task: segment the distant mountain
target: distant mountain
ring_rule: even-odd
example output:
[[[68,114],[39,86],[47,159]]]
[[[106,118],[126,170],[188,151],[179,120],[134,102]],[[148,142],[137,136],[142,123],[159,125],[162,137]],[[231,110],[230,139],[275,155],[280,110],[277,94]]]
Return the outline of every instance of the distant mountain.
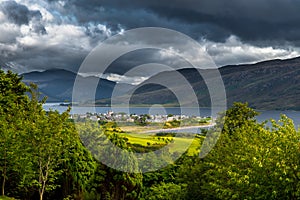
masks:
[[[261,62],[256,64],[238,65],[225,66],[219,69],[221,75],[225,86],[228,105],[229,107],[234,101],[248,102],[251,107],[259,109],[300,110],[300,57],[286,60],[273,60]],[[194,90],[198,99],[199,105],[204,107],[211,106],[210,98],[207,87],[199,73],[194,70],[196,69],[183,69],[176,72],[162,72],[145,81],[141,87],[137,86],[137,89],[131,99],[131,104],[155,104],[178,105],[178,102],[174,94],[168,89],[156,84],[146,84],[153,82],[159,82],[162,80],[167,79],[168,84],[172,90],[176,91],[185,90],[184,86],[175,78],[175,74],[179,72],[187,79]],[[99,104],[106,103],[102,99]],[[123,98],[118,98],[121,103]]]
[[[250,106],[260,109],[300,110],[300,57],[286,60],[274,60],[262,62],[251,65],[229,66],[221,68],[220,71],[222,75],[226,90],[229,104],[231,104],[235,101],[249,102]]]
[[[235,101],[248,102],[251,107],[259,109],[281,109],[300,110],[300,57],[286,60],[273,60],[261,62],[256,64],[222,66],[219,70],[223,80],[226,91],[228,107]],[[175,77],[178,72],[183,75],[195,92],[200,106],[205,107],[209,107],[211,103],[210,96],[207,87],[200,74],[194,69],[182,69],[177,71],[165,72],[160,73],[152,77],[134,88],[131,84],[121,84],[121,92],[116,102],[122,103],[125,97],[130,97],[130,103],[137,105],[162,104],[172,106],[177,106],[178,102],[176,97],[172,91],[185,91],[185,86]],[[48,97],[48,101],[71,101],[74,82],[76,77],[75,73],[66,70],[58,69],[53,69],[42,72],[31,72],[22,74],[25,83],[33,82],[37,84],[41,93]],[[115,82],[101,79],[95,96],[99,105],[105,105],[110,103],[110,98],[116,84]],[[78,76],[80,80],[88,83],[95,81],[96,77],[86,77]],[[153,83],[163,82],[167,83],[168,88]],[[189,105],[189,96],[187,96],[185,105]],[[202,70],[207,74],[210,70]]]
[[[32,82],[38,85],[39,90],[42,94],[42,96],[48,96],[48,102],[56,102],[67,101],[72,102],[72,95],[74,83],[77,75],[73,72],[61,69],[52,69],[41,72],[31,72],[23,74],[23,81],[27,84]],[[110,98],[113,90],[116,84],[115,82],[104,79],[100,79],[99,83],[97,87],[96,99]],[[79,75],[78,76],[79,81],[84,81],[84,83],[90,83],[94,82],[98,80],[98,78],[92,76],[88,77],[83,77]],[[123,91],[122,95],[133,87],[133,86],[126,84],[122,84]]]

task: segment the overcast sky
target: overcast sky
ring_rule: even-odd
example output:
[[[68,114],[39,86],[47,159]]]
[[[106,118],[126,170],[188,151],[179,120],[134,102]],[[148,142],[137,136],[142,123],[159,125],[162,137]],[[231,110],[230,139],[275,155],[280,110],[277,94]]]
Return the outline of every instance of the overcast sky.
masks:
[[[184,33],[200,43],[219,67],[230,64],[251,63],[259,61],[277,58],[288,58],[300,56],[300,0],[294,0],[14,0],[5,1],[0,0],[0,63],[5,63],[20,73],[35,70],[41,70],[53,68],[60,68],[77,71],[82,62],[90,51],[108,37],[130,29],[151,26],[169,28]],[[128,60],[124,59],[117,64],[119,68],[125,67]],[[158,52],[146,52],[147,57],[155,57]],[[132,65],[137,56],[127,55]]]

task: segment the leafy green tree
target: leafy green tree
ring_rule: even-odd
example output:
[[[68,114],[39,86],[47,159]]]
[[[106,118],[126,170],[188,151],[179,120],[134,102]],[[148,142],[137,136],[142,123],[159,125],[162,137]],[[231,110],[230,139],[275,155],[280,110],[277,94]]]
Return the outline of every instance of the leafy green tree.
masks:
[[[247,124],[251,124],[256,123],[256,119],[255,118],[259,113],[252,109],[248,107],[248,103],[245,103],[235,102],[232,107],[225,112],[226,113],[221,113],[219,117],[216,122],[217,123],[217,127],[223,127],[222,133],[227,134],[233,134],[236,130],[237,129],[242,127]],[[223,126],[219,124],[220,123],[224,124],[223,125]]]
[[[153,185],[153,186],[149,188],[149,192],[141,199],[154,200],[181,200],[185,199],[186,195],[186,190],[187,186],[186,184],[182,184],[168,183],[161,182],[160,184]]]
[[[85,146],[93,153],[93,155],[98,162],[97,166],[96,175],[94,178],[93,189],[97,191],[101,198],[106,199],[137,199],[142,183],[142,175],[138,173],[130,173],[128,172],[138,171],[138,167],[136,159],[127,145],[127,138],[119,136],[118,133],[123,132],[116,125],[115,123],[107,123],[101,127],[97,122],[88,121],[84,123],[77,123],[77,128],[83,141]],[[105,165],[100,162],[106,161]],[[123,152],[127,150],[127,153]]]
[[[22,130],[23,123],[22,119],[27,108],[26,105],[29,100],[25,93],[29,91],[29,87],[28,87],[20,81],[23,80],[15,74],[9,71],[6,73],[0,70],[0,131],[1,135],[0,140],[0,169],[2,180],[2,189],[1,191],[2,195],[5,195],[5,188],[6,182],[9,177],[8,172],[12,170],[17,170],[19,161],[21,146],[22,148],[22,143],[18,140],[20,131],[18,130]]]
[[[97,167],[97,163],[90,153],[83,145],[72,123],[68,123],[71,130],[68,140],[71,140],[69,146],[67,150],[63,156],[65,160],[61,167],[65,170],[61,176],[61,180],[62,192],[64,197],[70,196],[70,195],[77,199],[84,199],[84,194],[89,193],[90,185],[91,181],[95,175],[95,172]],[[61,196],[61,193],[58,194]]]
[[[146,114],[138,116],[137,115],[134,119],[134,123],[140,126],[145,126],[149,124],[147,121],[149,118],[150,120],[150,115]]]
[[[38,100],[39,98],[36,86],[32,86],[31,99],[27,112],[27,123],[25,127],[26,131],[22,139],[27,142],[23,145],[24,151],[24,155],[21,159],[24,163],[26,162],[25,168],[20,186],[22,188],[36,188],[38,191],[40,200],[42,200],[46,191],[50,191],[55,189],[59,186],[57,182],[58,177],[63,173],[64,169],[58,167],[66,162],[68,158],[66,155],[70,146],[73,141],[71,137],[74,130],[70,129],[70,126],[68,122],[69,114],[69,110],[60,115],[57,111],[51,111],[47,112],[43,110],[42,105]]]
[[[46,100],[39,101],[39,96],[36,86],[27,87],[16,74],[10,72],[6,73],[0,71],[0,129],[1,135],[0,142],[0,167],[2,186],[2,193],[5,194],[5,187],[8,183],[8,191],[13,193],[21,199],[37,199],[36,193],[39,193],[39,199],[43,199],[46,192],[48,198],[61,199],[65,197],[80,199],[96,199],[109,197],[112,199],[137,199],[141,185],[141,174],[134,174],[118,171],[105,166],[93,158],[91,154],[83,145],[73,124],[69,122],[69,111],[61,114],[55,111],[51,111],[47,112],[43,110],[42,105]],[[97,141],[94,136],[102,140],[110,141],[121,148],[130,149],[127,145],[127,139],[117,135],[119,129],[113,124],[105,124],[106,127],[100,128],[98,122],[91,126],[84,126],[85,139],[89,140],[88,144],[97,146]],[[107,157],[117,153],[115,149],[105,145],[96,150],[102,153],[101,156]],[[132,167],[138,169],[136,162],[133,157],[128,157],[125,153],[122,157],[122,161],[128,164],[127,167]],[[112,162],[118,161],[112,158]],[[62,193],[57,194],[58,190]],[[12,185],[16,187],[11,188]]]
[[[201,198],[206,199],[299,199],[299,143],[300,139],[299,134],[295,129],[292,121],[283,115],[279,122],[272,121],[272,128],[267,128],[264,123],[258,124],[254,118],[255,111],[249,108],[244,104],[239,104],[234,105],[227,113],[227,119],[225,122],[223,131],[216,145],[207,157],[203,159],[197,158],[193,165],[185,173],[186,178],[185,181],[189,185],[187,195],[188,199],[197,199]]]
[[[54,189],[59,186],[55,183],[57,178],[63,171],[57,167],[65,162],[65,159],[62,155],[66,153],[66,151],[69,141],[65,138],[69,135],[68,129],[64,126],[63,122],[67,116],[67,114],[60,116],[59,113],[50,111],[47,117],[43,112],[45,111],[40,111],[42,116],[35,115],[36,120],[30,129],[27,135],[27,141],[30,146],[25,149],[28,156],[23,158],[28,161],[28,169],[24,176],[22,184],[25,185],[35,187],[39,190],[40,200],[42,200],[45,192],[50,191]]]

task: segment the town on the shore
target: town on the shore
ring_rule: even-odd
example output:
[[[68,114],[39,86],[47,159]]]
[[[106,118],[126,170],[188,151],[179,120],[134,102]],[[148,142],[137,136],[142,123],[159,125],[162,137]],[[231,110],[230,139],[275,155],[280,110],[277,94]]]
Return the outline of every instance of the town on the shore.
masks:
[[[164,123],[174,121],[192,121],[202,123],[210,123],[214,120],[209,116],[202,117],[200,116],[176,115],[170,114],[140,114],[142,115],[134,114],[128,114],[123,112],[115,113],[113,111],[109,111],[105,113],[89,113],[89,112],[85,114],[72,114],[70,117],[76,121],[87,120],[87,119],[91,121],[108,121],[123,122],[127,122],[132,123],[138,120],[143,120],[148,123]]]

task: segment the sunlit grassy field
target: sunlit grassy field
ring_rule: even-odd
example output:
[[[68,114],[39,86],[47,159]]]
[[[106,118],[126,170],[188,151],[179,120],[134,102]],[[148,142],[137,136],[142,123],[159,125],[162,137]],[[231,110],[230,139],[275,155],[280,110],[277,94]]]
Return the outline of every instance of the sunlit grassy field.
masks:
[[[121,135],[127,138],[128,138],[128,143],[133,144],[138,144],[144,146],[146,149],[148,146],[155,145],[168,145],[170,153],[179,152],[181,152],[187,149],[188,155],[193,155],[199,153],[199,148],[203,139],[204,138],[182,137],[161,136],[159,136],[148,134],[128,133],[122,133]],[[173,140],[173,142],[169,142]]]

